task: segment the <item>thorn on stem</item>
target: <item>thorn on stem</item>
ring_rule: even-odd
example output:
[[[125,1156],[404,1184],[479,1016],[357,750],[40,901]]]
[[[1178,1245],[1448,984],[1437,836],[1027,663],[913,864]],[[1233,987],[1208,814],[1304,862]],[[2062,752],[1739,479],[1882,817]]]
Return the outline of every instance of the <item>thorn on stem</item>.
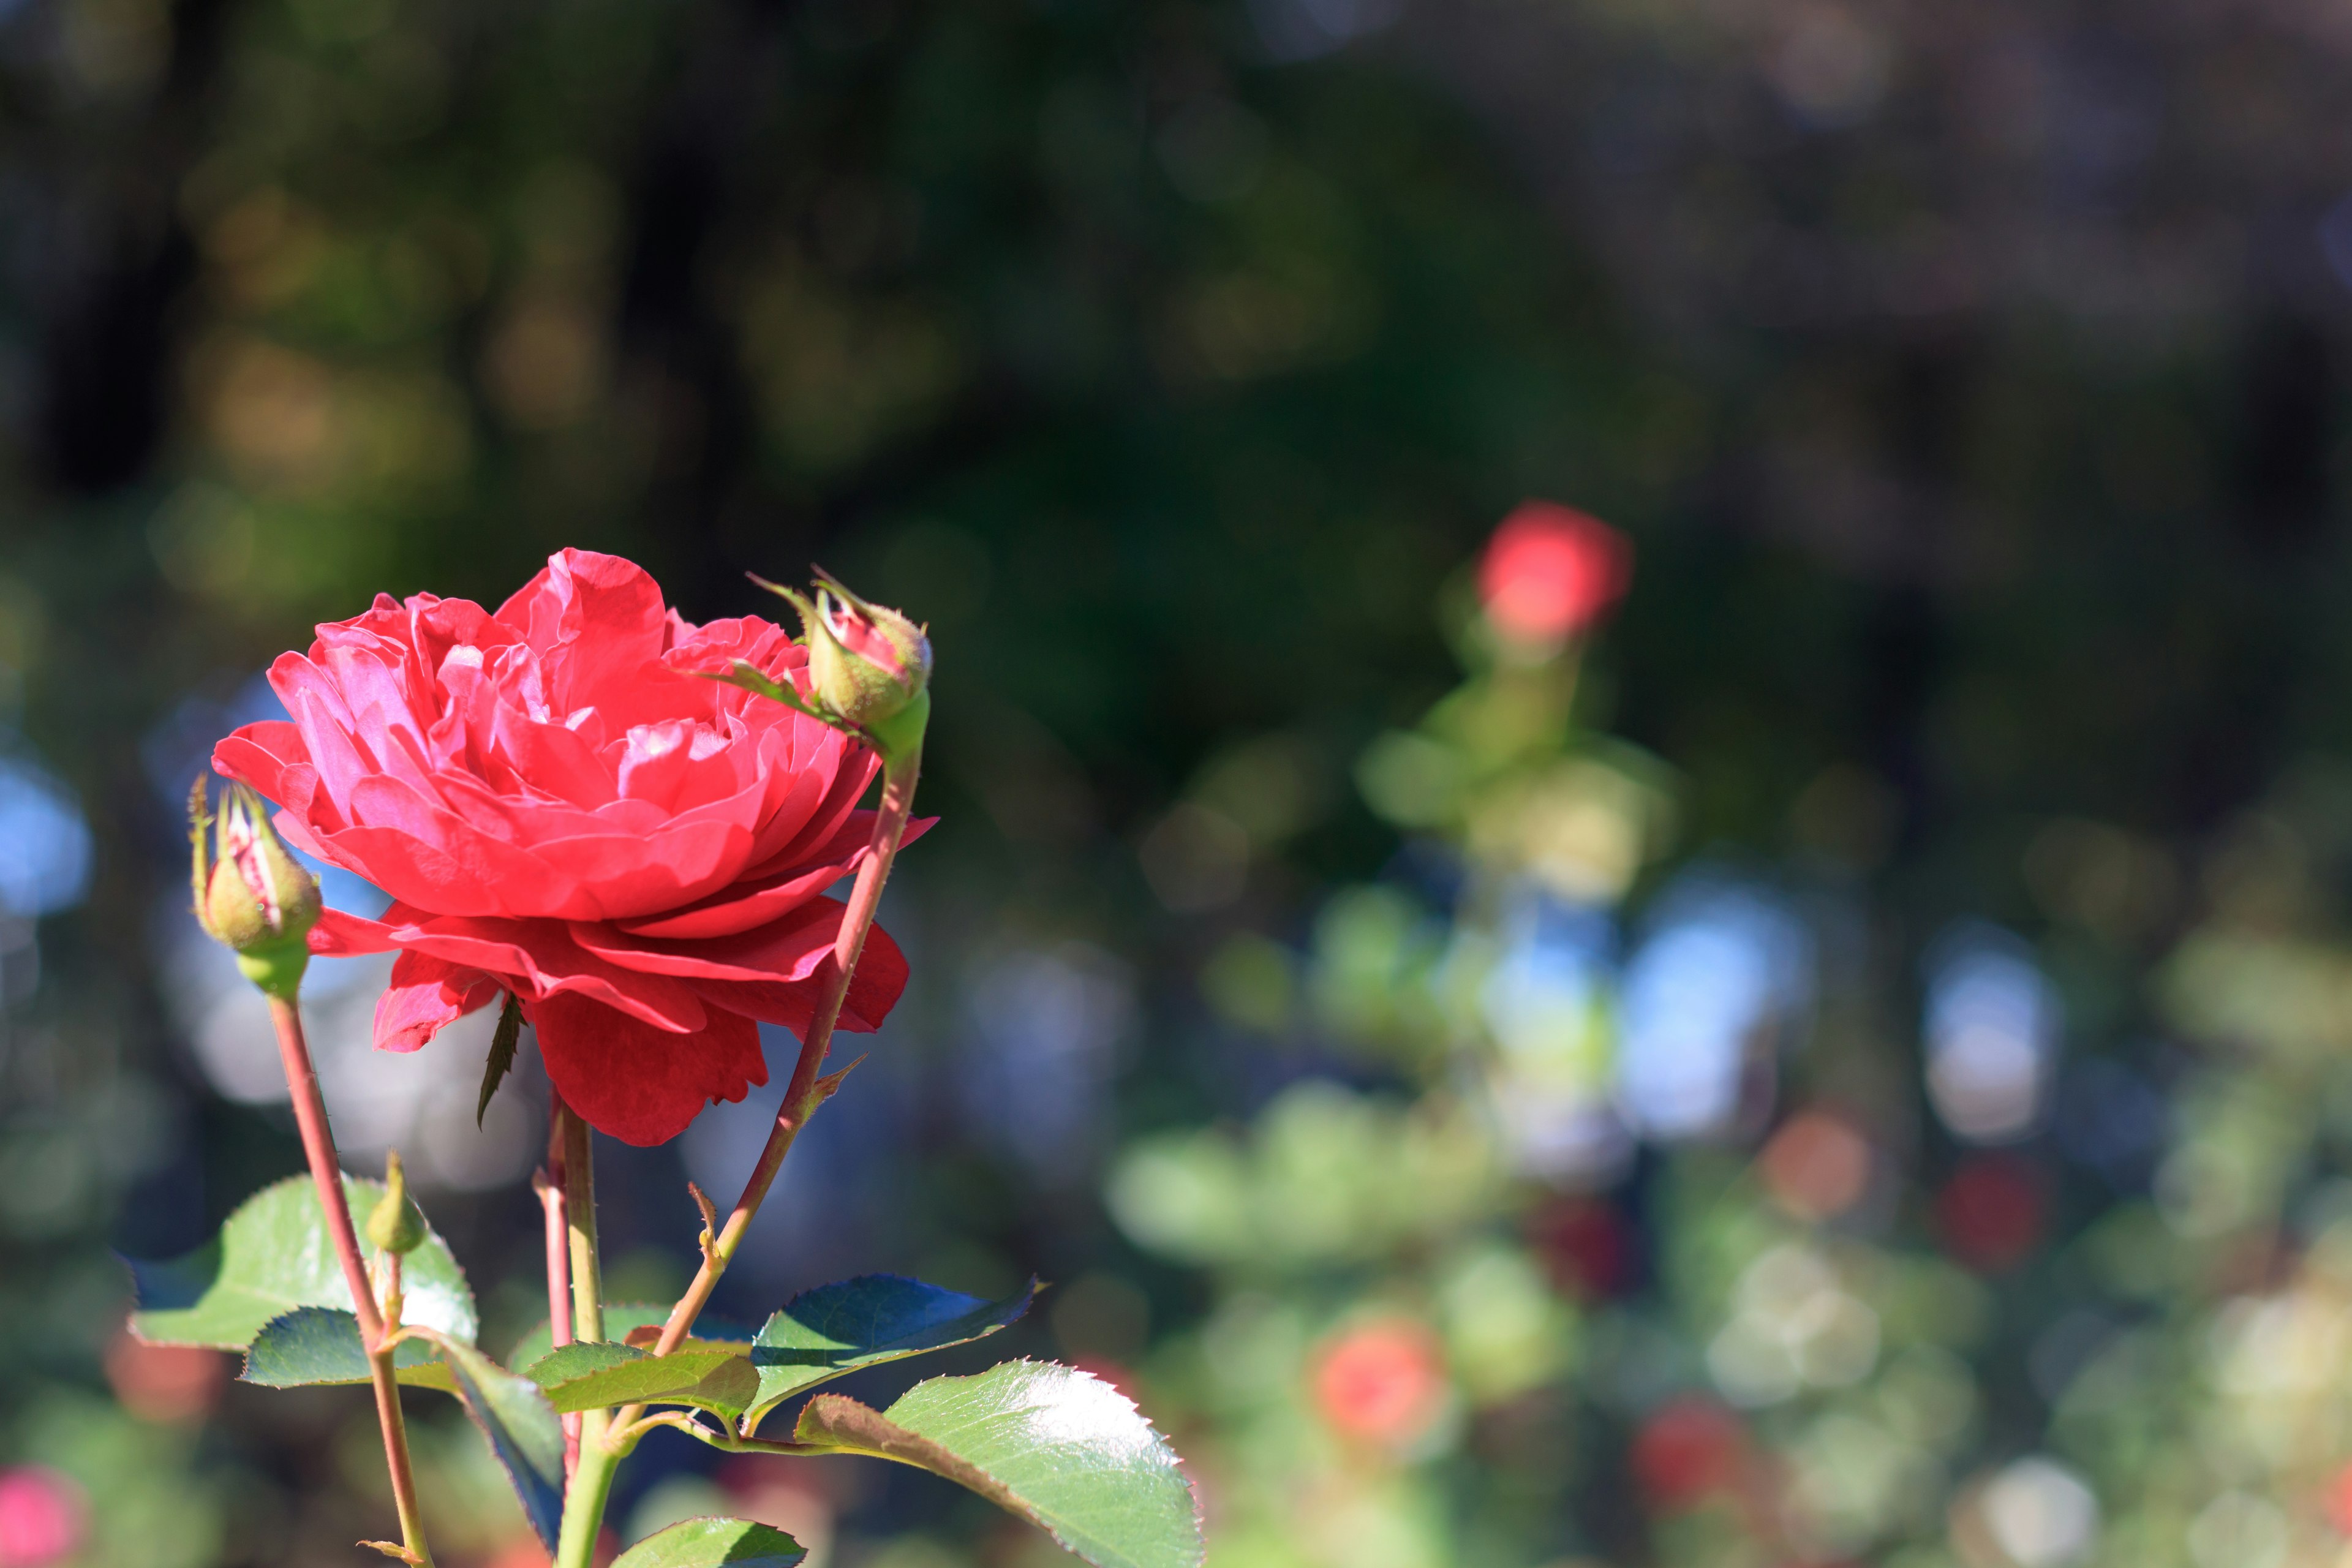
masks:
[[[363,1540],[355,1543],[362,1547],[373,1550],[391,1558],[414,1565],[421,1565],[425,1559],[402,1545],[389,1542]]]
[[[714,1204],[695,1183],[688,1181],[688,1190],[702,1217],[703,1226],[697,1242],[706,1264],[713,1268],[719,1267],[715,1247],[718,1229],[718,1221]]]
[[[867,1058],[862,1053],[840,1069],[819,1078],[812,1086],[809,1108],[812,1111],[837,1091],[847,1076]]]

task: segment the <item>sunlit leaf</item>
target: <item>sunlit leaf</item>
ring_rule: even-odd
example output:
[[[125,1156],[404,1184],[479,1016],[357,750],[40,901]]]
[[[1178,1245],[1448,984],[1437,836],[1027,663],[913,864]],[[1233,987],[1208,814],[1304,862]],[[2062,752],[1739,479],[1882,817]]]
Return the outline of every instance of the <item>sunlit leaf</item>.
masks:
[[[840,1394],[817,1394],[803,1408],[794,1436],[803,1443],[897,1459],[951,1479],[1048,1531],[1059,1543],[1099,1568],[1196,1568],[1205,1554],[1197,1507],[1173,1450],[1124,1394],[1090,1374],[1065,1366],[1023,1360],[1002,1364],[976,1376],[936,1378],[919,1384],[882,1413]]]
[[[649,1338],[666,1323],[670,1309],[665,1305],[634,1302],[607,1304],[603,1308],[605,1342],[625,1342],[634,1338],[639,1342],[635,1348],[649,1349]],[[751,1327],[706,1313],[698,1319],[695,1333],[682,1348],[747,1347],[755,1336]],[[553,1350],[551,1324],[542,1319],[517,1342],[505,1363],[512,1370],[526,1372]]]
[[[348,1310],[307,1306],[269,1321],[249,1348],[242,1380],[265,1386],[277,1387],[369,1383],[372,1374],[356,1317]],[[457,1392],[449,1370],[434,1345],[420,1340],[402,1340],[393,1348],[395,1376],[400,1384]]]
[[[566,1413],[641,1403],[675,1403],[710,1410],[732,1421],[740,1415],[758,1390],[758,1378],[741,1346],[702,1346],[692,1341],[675,1353],[658,1358],[637,1347],[604,1342],[563,1346],[532,1363],[524,1373],[544,1391],[557,1412]]]
[[[750,1353],[760,1380],[750,1416],[752,1427],[782,1400],[846,1372],[976,1340],[1015,1321],[1030,1308],[1037,1287],[1034,1280],[1012,1296],[994,1302],[895,1275],[869,1275],[823,1286],[798,1295],[762,1326]]]
[[[740,1520],[699,1518],[685,1521],[659,1531],[633,1546],[612,1564],[612,1568],[793,1568],[806,1553],[791,1537],[764,1525]]]
[[[352,1310],[354,1306],[310,1179],[297,1175],[266,1187],[240,1205],[213,1240],[193,1253],[164,1263],[131,1261],[139,1306],[131,1321],[135,1332],[149,1342],[243,1350],[273,1321],[305,1306]],[[478,1331],[475,1305],[462,1271],[442,1238],[428,1228],[425,1242],[404,1261],[404,1320],[470,1344]],[[383,1183],[344,1176],[345,1197],[355,1214],[366,1215],[383,1194]],[[382,1257],[362,1237],[359,1245],[373,1265]]]

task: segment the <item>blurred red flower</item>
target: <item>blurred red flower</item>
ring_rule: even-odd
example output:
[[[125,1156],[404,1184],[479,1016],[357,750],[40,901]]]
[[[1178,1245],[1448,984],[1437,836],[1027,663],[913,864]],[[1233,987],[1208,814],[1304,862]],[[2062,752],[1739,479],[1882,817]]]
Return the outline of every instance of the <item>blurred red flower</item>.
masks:
[[[1447,1381],[1439,1345],[1425,1326],[1402,1319],[1384,1319],[1349,1328],[1325,1348],[1314,1369],[1313,1384],[1317,1405],[1332,1426],[1349,1436],[1391,1445],[1406,1445],[1428,1431],[1445,1409]]]
[[[151,1422],[171,1423],[201,1418],[212,1410],[227,1381],[229,1360],[219,1351],[206,1348],[150,1344],[137,1339],[126,1327],[110,1343],[104,1357],[104,1373],[121,1405],[133,1415]]]
[[[1840,1115],[1827,1110],[1804,1110],[1793,1116],[1778,1130],[1758,1156],[1758,1170],[1766,1191],[1783,1210],[1800,1219],[1817,1222],[1833,1218],[1853,1206],[1866,1194],[1872,1171],[1873,1150],[1863,1135]]]
[[[1714,1497],[1738,1490],[1748,1465],[1748,1444],[1744,1429],[1732,1413],[1705,1399],[1676,1399],[1658,1409],[1644,1421],[1634,1439],[1630,1457],[1635,1480],[1653,1509],[1677,1512]]]
[[[1980,1272],[2000,1273],[2020,1263],[2036,1248],[2042,1236],[2043,1203],[2041,1189],[2029,1167],[2012,1156],[1975,1155],[1962,1163],[1935,1197],[1936,1215],[1946,1247],[1958,1260]]]
[[[317,953],[400,952],[374,1022],[379,1048],[413,1051],[447,1024],[512,992],[535,1027],[549,1075],[567,1102],[593,1126],[634,1144],[656,1144],[679,1133],[708,1101],[738,1100],[767,1077],[756,1024],[806,1029],[826,980],[844,906],[822,893],[864,860],[874,814],[853,809],[878,764],[863,744],[782,704],[701,677],[740,659],[806,691],[806,653],[780,627],[753,616],[694,626],[667,608],[651,576],[618,557],[567,550],[494,613],[465,600],[381,595],[367,615],[320,627],[309,653],[282,655],[269,677],[293,720],[247,725],[215,748],[215,766],[278,802],[278,826],[291,844],[383,887],[395,900],[379,921],[328,910],[310,937]],[[894,1005],[908,975],[902,953],[878,928],[868,942],[839,1023],[871,1031]]]
[[[45,1568],[74,1555],[83,1543],[88,1511],[80,1488],[68,1477],[40,1467],[20,1467],[0,1471],[0,1568]]]
[[[2323,1504],[2329,1521],[2339,1533],[2352,1537],[2352,1464],[2348,1464],[2336,1472],[2325,1489]]]
[[[1556,643],[1587,628],[1624,593],[1631,581],[1633,548],[1627,538],[1585,512],[1554,503],[1530,500],[1510,512],[1492,536],[1479,567],[1479,593],[1488,619],[1507,638],[1527,644]]]

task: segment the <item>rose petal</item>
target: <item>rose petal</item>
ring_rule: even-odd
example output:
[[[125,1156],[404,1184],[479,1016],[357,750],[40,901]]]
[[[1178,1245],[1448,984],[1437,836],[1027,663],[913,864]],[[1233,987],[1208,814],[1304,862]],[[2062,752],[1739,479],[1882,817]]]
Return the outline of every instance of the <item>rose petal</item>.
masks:
[[[331,908],[322,908],[318,921],[307,936],[308,951],[315,956],[342,957],[392,951],[398,945],[396,931],[392,925]]]
[[[684,1130],[706,1104],[739,1100],[768,1079],[757,1026],[748,1016],[713,1011],[708,1028],[685,1036],[661,1032],[573,993],[525,1001],[551,1079],[566,1104],[595,1128],[631,1145],[648,1146],[664,1142]]]
[[[395,961],[387,989],[378,1002],[373,1021],[375,1048],[404,1053],[419,1048],[444,1027],[494,1000],[502,987],[496,977],[417,951],[406,951]]]
[[[747,982],[690,977],[681,981],[709,1005],[786,1027],[804,1040],[817,1005],[835,973],[828,945],[826,952],[809,977],[803,980]],[[909,973],[903,952],[880,926],[872,927],[835,1026],[843,1031],[868,1034],[877,1029],[902,995]]]
[[[437,917],[395,933],[403,949],[425,952],[504,977],[520,994],[538,998],[575,992],[661,1030],[678,1035],[704,1027],[707,1012],[692,992],[668,976],[618,967],[576,944],[560,921]]]

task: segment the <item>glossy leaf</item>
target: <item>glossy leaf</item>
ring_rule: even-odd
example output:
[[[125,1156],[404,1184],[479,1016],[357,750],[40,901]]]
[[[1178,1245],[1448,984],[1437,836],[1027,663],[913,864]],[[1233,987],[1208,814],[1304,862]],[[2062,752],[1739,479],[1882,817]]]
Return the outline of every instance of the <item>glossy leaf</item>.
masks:
[[[936,1378],[919,1384],[881,1414],[841,1394],[818,1394],[803,1407],[794,1435],[800,1442],[899,1460],[951,1479],[1048,1531],[1057,1542],[1098,1568],[1198,1568],[1204,1552],[1197,1506],[1173,1450],[1126,1396],[1091,1374],[1064,1366],[1024,1360],[1004,1363],[977,1376]]]
[[[238,1207],[214,1239],[194,1252],[164,1263],[131,1261],[139,1305],[131,1321],[135,1333],[151,1343],[247,1349],[272,1321],[301,1307],[324,1307],[351,1311],[354,1307],[310,1179],[298,1175],[267,1186]],[[404,1260],[404,1319],[470,1344],[478,1331],[473,1296],[447,1245],[428,1227],[425,1243]],[[370,1212],[385,1191],[381,1182],[344,1176],[345,1197],[356,1215]],[[373,1265],[383,1256],[362,1237],[360,1245]]]
[[[767,1526],[741,1520],[700,1518],[682,1521],[653,1534],[626,1551],[612,1564],[612,1568],[792,1568],[805,1557],[805,1551],[791,1537]]]
[[[561,1420],[538,1386],[527,1378],[507,1372],[474,1348],[439,1336],[431,1336],[446,1364],[457,1394],[507,1472],[532,1527],[551,1552],[560,1529],[564,1483],[564,1442]]]
[[[265,1386],[277,1387],[369,1383],[372,1373],[355,1315],[337,1309],[305,1307],[269,1321],[247,1352],[243,1381]],[[455,1383],[436,1347],[422,1340],[403,1340],[394,1347],[395,1379],[402,1384],[456,1393]]]
[[[989,1335],[1021,1318],[1033,1301],[1037,1285],[1034,1280],[1016,1294],[993,1302],[896,1275],[867,1275],[803,1291],[768,1320],[753,1343],[750,1358],[760,1377],[750,1421],[751,1429],[782,1399],[852,1370],[966,1342]]]
[[[713,1411],[731,1422],[742,1414],[758,1389],[758,1379],[741,1346],[716,1346],[692,1341],[670,1356],[657,1357],[639,1348],[607,1342],[573,1344],[554,1351],[531,1364],[525,1373],[546,1393],[555,1410],[564,1413],[639,1403],[683,1404]]]

